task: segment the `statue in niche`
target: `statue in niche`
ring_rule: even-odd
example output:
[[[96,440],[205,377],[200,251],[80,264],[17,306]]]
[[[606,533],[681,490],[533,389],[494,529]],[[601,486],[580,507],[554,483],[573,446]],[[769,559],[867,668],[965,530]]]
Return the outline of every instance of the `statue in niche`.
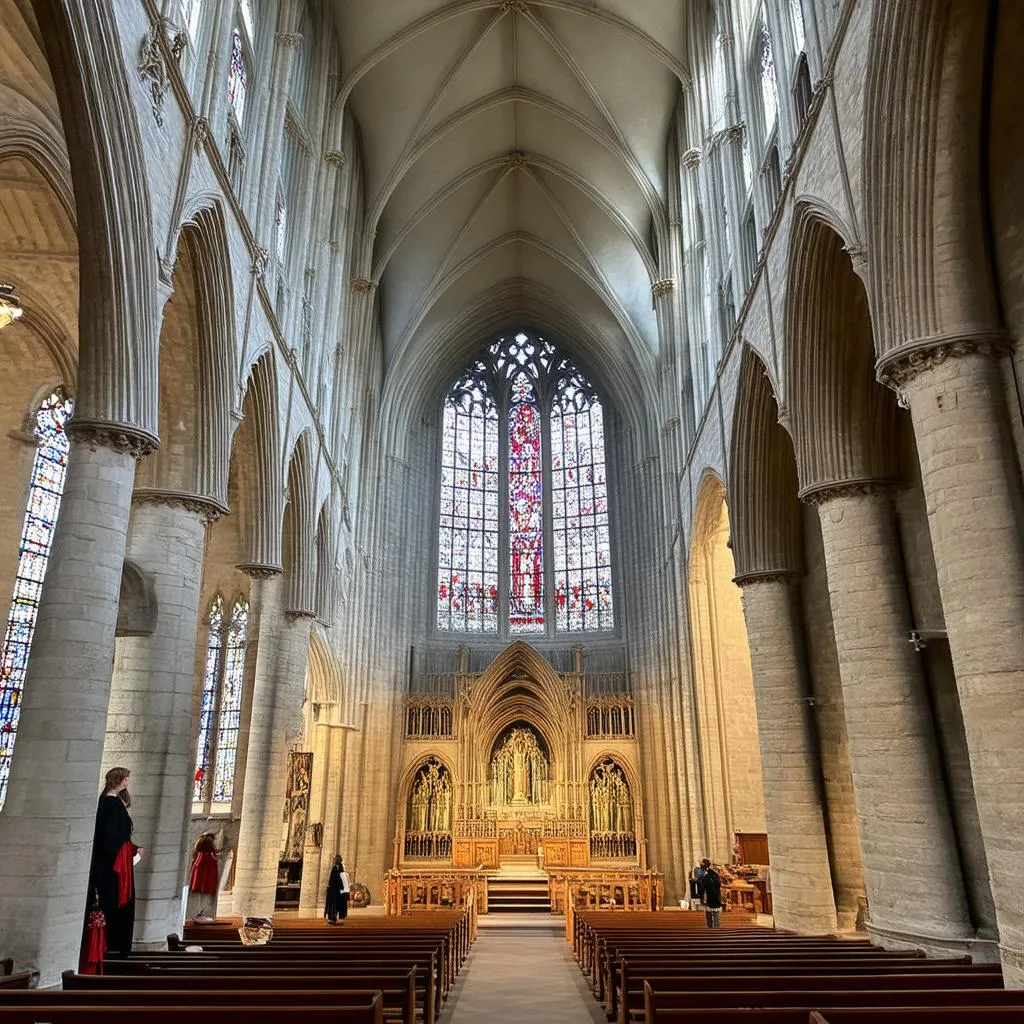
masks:
[[[545,784],[549,777],[549,763],[533,730],[526,726],[518,726],[511,729],[492,758],[490,771],[492,790],[492,801],[497,804],[514,805],[538,804],[546,801],[546,789]]]
[[[451,828],[451,813],[452,791],[450,773],[436,758],[430,758],[418,771],[413,783],[410,799],[407,827],[409,831],[420,832],[449,832]]]
[[[632,833],[633,829],[632,810],[629,788],[622,768],[610,759],[605,759],[593,769],[590,780],[590,826],[592,832]]]

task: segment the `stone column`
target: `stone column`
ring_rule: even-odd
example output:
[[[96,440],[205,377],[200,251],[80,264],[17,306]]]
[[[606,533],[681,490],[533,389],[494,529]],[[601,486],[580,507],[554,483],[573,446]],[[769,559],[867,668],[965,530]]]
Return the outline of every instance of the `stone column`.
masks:
[[[234,913],[244,916],[272,917],[283,832],[282,819],[286,789],[289,751],[301,735],[303,697],[311,618],[307,615],[292,615],[284,610],[280,575],[253,579],[252,604],[259,607],[256,662],[248,747],[241,810],[233,899]]]
[[[805,932],[836,932],[837,920],[823,812],[819,768],[805,688],[801,684],[804,673],[795,618],[794,576],[787,573],[758,573],[737,579],[742,588],[756,704],[767,824],[772,870],[773,909],[777,927]]]
[[[136,943],[162,943],[180,925],[183,851],[187,836],[195,755],[192,714],[196,685],[195,666],[198,612],[204,559],[206,523],[218,513],[211,504],[195,495],[136,491],[130,521],[126,557],[144,574],[157,615],[152,634],[122,637],[117,644],[102,765],[123,765],[131,769],[132,814],[136,840],[147,852],[135,871],[137,892],[135,937]]]
[[[151,449],[134,435],[92,425],[69,429],[71,443],[65,488],[37,618],[5,806],[0,817],[0,891],[3,895],[4,943],[17,956],[19,968],[40,970],[40,986],[58,984],[61,970],[76,967],[82,934],[109,697],[121,577],[136,461]]]
[[[917,655],[909,640],[910,614],[893,508],[885,485],[864,481],[841,483],[816,489],[805,496],[819,511],[861,831],[862,848],[872,936],[887,944],[914,943],[934,953],[961,945],[972,936],[954,832],[940,764],[926,682]]]
[[[327,781],[329,769],[331,727],[325,722],[317,722],[313,727],[310,745],[313,753],[313,760],[307,830],[304,845],[303,860],[299,902],[299,915],[303,917],[317,917],[317,905],[321,903],[319,882],[323,857],[324,832],[321,832],[321,846],[315,846],[311,827],[317,822],[323,827],[325,817]]]
[[[1024,987],[1024,891],[1020,884],[1021,824],[1024,817],[1024,551],[1020,534],[1020,472],[1012,452],[995,345],[961,340],[898,351],[880,367],[880,378],[900,389],[911,407],[933,550],[970,757],[971,768],[999,930],[1004,977],[1007,986]]]

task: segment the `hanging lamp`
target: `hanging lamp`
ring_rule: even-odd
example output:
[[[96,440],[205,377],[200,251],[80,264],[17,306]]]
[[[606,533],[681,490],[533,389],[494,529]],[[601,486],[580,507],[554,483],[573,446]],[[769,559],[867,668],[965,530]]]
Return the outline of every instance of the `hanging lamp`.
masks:
[[[14,285],[0,283],[0,330],[21,316],[24,311],[18,301]]]

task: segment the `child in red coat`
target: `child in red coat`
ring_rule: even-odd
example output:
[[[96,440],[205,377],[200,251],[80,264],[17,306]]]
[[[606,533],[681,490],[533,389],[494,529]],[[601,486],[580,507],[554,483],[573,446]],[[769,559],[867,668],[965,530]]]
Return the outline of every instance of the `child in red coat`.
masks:
[[[192,919],[199,923],[209,923],[214,919],[207,914],[208,904],[215,904],[219,878],[218,863],[219,852],[216,847],[214,833],[206,832],[201,835],[195,844],[189,884],[191,892],[201,897],[198,911]]]

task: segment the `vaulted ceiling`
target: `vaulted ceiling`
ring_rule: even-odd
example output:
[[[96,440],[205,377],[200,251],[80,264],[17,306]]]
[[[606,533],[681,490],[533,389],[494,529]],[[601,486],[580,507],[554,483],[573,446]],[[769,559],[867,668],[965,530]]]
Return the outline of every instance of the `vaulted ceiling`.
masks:
[[[334,0],[345,74],[341,92],[359,128],[364,166],[366,237],[353,274],[378,282],[386,361],[442,346],[453,336],[472,337],[474,325],[511,326],[517,318],[536,328],[588,334],[604,350],[645,359],[658,351],[658,337],[650,285],[659,278],[658,253],[666,231],[666,137],[686,73],[683,0]]]

